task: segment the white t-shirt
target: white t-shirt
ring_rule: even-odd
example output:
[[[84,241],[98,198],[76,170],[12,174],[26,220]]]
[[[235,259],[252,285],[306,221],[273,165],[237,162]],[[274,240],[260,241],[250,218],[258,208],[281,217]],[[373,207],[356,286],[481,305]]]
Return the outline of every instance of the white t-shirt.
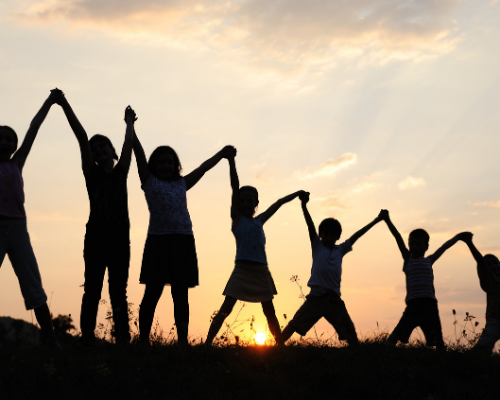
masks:
[[[313,262],[311,276],[307,284],[311,289],[310,295],[321,295],[332,291],[340,297],[340,288],[342,269],[342,262],[343,256],[352,250],[351,242],[347,240],[339,245],[335,245],[330,251],[322,242],[317,235],[311,243]]]
[[[175,234],[180,234],[193,235],[191,219],[187,208],[186,187],[184,177],[170,182],[156,178],[152,173],[148,179],[142,186],[145,195],[150,213],[150,218],[148,234],[152,235]]]

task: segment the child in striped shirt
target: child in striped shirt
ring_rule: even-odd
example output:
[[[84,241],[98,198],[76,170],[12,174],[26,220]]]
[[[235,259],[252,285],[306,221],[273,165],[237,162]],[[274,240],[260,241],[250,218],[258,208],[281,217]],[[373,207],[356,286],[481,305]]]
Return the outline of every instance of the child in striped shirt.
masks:
[[[403,271],[406,276],[406,283],[407,293],[405,301],[406,307],[402,317],[394,330],[388,338],[388,343],[395,344],[399,341],[407,343],[413,330],[418,326],[422,329],[428,346],[435,346],[439,348],[444,348],[442,330],[434,287],[433,265],[442,254],[460,240],[465,241],[470,234],[462,232],[446,242],[434,253],[426,257],[424,257],[429,245],[429,235],[424,229],[416,229],[410,233],[407,248],[400,234],[390,219],[388,212],[384,219],[396,241],[404,260]]]

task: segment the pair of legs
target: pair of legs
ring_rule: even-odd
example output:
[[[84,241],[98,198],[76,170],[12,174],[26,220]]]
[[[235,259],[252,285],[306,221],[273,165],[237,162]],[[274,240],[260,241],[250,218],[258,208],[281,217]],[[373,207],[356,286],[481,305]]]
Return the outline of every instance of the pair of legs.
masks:
[[[427,346],[435,346],[438,348],[445,348],[443,339],[442,330],[437,303],[435,299],[422,297],[424,298],[416,298],[408,301],[407,306],[400,321],[394,330],[390,335],[388,339],[388,343],[396,345],[399,340],[403,343],[408,343],[411,334],[416,327],[420,325],[425,337]]]
[[[340,340],[346,340],[349,345],[355,345],[359,343],[354,325],[348,313],[344,302],[336,294],[327,294],[320,296],[314,296],[308,295],[306,300],[296,313],[293,318],[283,331],[283,342],[285,342],[296,332],[303,336],[315,325],[320,318],[324,317],[335,329]]]
[[[7,220],[0,220],[0,265],[2,264],[6,254],[8,255],[15,273],[19,281],[27,310],[33,309],[42,332],[42,340],[49,345],[55,344],[56,340],[53,328],[51,315],[47,303],[47,297],[42,286],[41,278],[37,262],[31,245],[29,236],[26,225],[26,220],[19,219]]]
[[[128,237],[124,237],[120,240],[113,238],[111,240],[100,235],[96,236],[86,234],[84,250],[85,270],[85,276],[84,293],[82,301],[80,324],[84,342],[92,342],[95,338],[96,321],[106,268],[108,269],[109,294],[113,313],[114,335],[117,342],[122,343],[130,343],[129,320],[128,313],[127,292],[130,258],[130,247]]]
[[[500,318],[492,317],[491,316],[487,318],[486,325],[478,341],[474,347],[474,350],[482,350],[491,353],[493,350],[497,341],[500,340]]]
[[[165,285],[156,283],[150,283],[146,285],[144,296],[140,307],[139,318],[140,340],[143,343],[149,343],[150,334],[156,308],[158,302],[163,292]],[[187,345],[188,341],[189,312],[188,291],[187,286],[173,284],[171,287],[171,293],[174,305],[174,318],[177,329],[178,343],[182,345]]]
[[[227,295],[219,311],[212,321],[206,340],[206,344],[210,346],[223,324],[228,315],[231,313],[233,308],[237,301],[237,299]],[[272,300],[268,301],[262,303],[263,311],[267,319],[269,328],[276,341],[277,345],[283,344],[281,332],[278,319],[277,318]]]

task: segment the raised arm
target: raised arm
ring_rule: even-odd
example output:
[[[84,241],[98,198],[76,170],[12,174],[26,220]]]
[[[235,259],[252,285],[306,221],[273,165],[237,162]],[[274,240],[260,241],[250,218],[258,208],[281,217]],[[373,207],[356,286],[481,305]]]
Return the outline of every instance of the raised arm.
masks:
[[[132,127],[134,132],[133,145],[133,149],[136,160],[139,176],[142,185],[148,180],[150,175],[150,171],[148,163],[145,154],[144,150],[139,140],[135,131],[134,127]]]
[[[434,253],[427,258],[431,259],[433,263],[437,261],[444,253],[444,252],[450,248],[459,241],[461,240],[465,241],[470,233],[468,232],[463,232],[456,235],[451,239],[446,242]]]
[[[358,231],[352,235],[349,239],[351,246],[362,236],[366,233],[374,226],[379,222],[383,220],[384,218],[384,214],[388,212],[385,210],[381,210],[379,214],[374,220]]]
[[[204,174],[215,166],[223,157],[224,159],[227,152],[227,148],[235,148],[231,146],[226,146],[212,157],[204,162],[200,166],[184,177],[186,185],[186,190],[188,190],[195,186],[198,181],[202,178]]]
[[[228,155],[228,159],[230,170],[230,182],[232,191],[231,204],[231,218],[233,223],[233,227],[238,225],[239,219],[242,217],[238,210],[239,192],[239,180],[236,168],[235,162],[236,148]],[[228,154],[230,149],[228,149]]]
[[[407,261],[410,257],[410,253],[401,235],[395,226],[392,222],[389,215],[389,214],[388,210],[387,212],[384,216],[384,220],[386,223],[391,233],[395,239],[402,256],[405,261]]]
[[[22,171],[27,158],[39,130],[49,111],[51,107],[55,102],[55,95],[53,90],[51,93],[35,116],[31,122],[22,144],[13,157],[17,162],[19,169]]]
[[[309,193],[305,192],[307,194],[299,195],[301,202],[301,203],[303,214],[308,228],[309,236],[311,242],[316,238],[317,234],[315,226],[307,207],[307,204],[309,200]]]
[[[63,110],[70,125],[78,141],[81,155],[82,169],[85,173],[91,170],[94,163],[93,157],[92,156],[88,139],[86,132],[76,116],[73,110],[62,91],[58,90],[56,93],[56,102],[60,105]]]
[[[128,173],[130,166],[132,149],[133,145],[134,133],[134,124],[137,119],[136,115],[133,109],[129,105],[125,111],[125,115],[126,129],[125,138],[120,157],[118,164]]]
[[[262,224],[263,224],[276,213],[281,206],[291,201],[300,195],[303,195],[308,192],[301,190],[284,197],[280,199],[270,206],[267,210],[260,214],[257,218],[259,218],[260,219]]]
[[[488,273],[483,255],[478,251],[474,244],[472,240],[473,236],[471,232],[469,235],[464,237],[464,241],[467,245],[471,252],[471,253],[477,264],[477,272],[480,283],[481,288],[486,292],[488,288]]]

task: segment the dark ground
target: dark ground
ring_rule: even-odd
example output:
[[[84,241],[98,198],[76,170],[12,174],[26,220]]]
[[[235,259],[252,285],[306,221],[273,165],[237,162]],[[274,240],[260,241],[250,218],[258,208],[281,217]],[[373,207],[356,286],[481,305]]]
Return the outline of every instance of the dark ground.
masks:
[[[136,345],[123,346],[101,343],[88,347],[81,346],[75,337],[63,343],[64,351],[54,352],[39,347],[28,349],[13,344],[4,343],[0,349],[0,399],[59,399],[110,398],[231,399],[308,399],[312,398],[365,399],[500,399],[500,356],[457,350],[438,351],[419,346],[389,348],[375,341],[367,341],[355,348],[341,348],[307,345],[282,348],[252,346],[215,348],[207,351],[201,346],[182,350],[174,345],[143,347]]]

